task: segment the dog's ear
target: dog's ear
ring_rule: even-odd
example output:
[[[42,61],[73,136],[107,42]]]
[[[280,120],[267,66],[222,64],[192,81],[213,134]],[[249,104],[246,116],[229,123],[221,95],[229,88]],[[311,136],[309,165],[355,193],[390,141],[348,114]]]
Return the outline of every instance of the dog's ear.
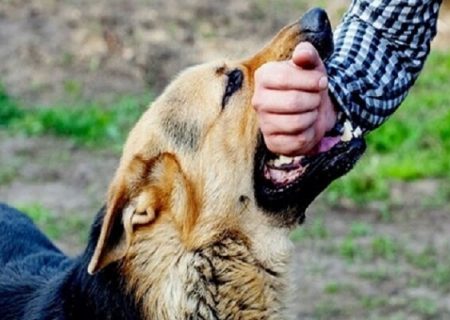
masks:
[[[168,187],[170,179],[169,174],[178,168],[176,161],[170,156],[162,155],[154,159],[148,160],[136,156],[125,169],[119,169],[110,188],[105,214],[96,246],[88,267],[88,273],[93,274],[111,263],[121,259],[125,256],[130,245],[135,229],[143,225],[149,225],[155,220],[167,201],[170,191]],[[161,183],[167,179],[166,183]]]

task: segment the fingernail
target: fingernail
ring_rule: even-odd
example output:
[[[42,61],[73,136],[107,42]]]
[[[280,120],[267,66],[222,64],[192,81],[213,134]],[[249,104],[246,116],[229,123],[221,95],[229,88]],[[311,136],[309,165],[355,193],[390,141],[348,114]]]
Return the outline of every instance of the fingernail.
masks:
[[[319,82],[319,86],[320,90],[324,90],[328,88],[328,78],[326,76],[322,76],[324,77],[320,78]]]

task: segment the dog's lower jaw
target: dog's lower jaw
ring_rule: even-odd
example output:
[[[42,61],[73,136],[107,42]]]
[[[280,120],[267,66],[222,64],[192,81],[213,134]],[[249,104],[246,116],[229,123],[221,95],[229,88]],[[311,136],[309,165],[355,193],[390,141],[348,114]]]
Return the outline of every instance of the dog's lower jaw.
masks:
[[[247,240],[236,233],[230,233],[213,243],[197,250],[186,250],[176,239],[175,230],[171,231],[165,227],[164,232],[166,236],[159,246],[155,240],[158,236],[153,239],[138,239],[137,247],[131,250],[143,250],[150,242],[154,252],[154,256],[136,257],[128,260],[124,267],[128,284],[128,291],[133,293],[142,306],[145,319],[177,320],[192,319],[259,319],[264,320],[283,319],[284,306],[283,306],[287,265],[281,263],[272,268],[266,262],[262,263],[254,255]]]

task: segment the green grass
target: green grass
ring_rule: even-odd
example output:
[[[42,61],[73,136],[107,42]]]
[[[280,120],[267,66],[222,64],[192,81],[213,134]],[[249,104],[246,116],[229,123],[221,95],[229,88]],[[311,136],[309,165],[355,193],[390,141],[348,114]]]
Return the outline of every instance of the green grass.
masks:
[[[388,236],[377,236],[372,240],[371,245],[372,253],[373,257],[379,258],[391,261],[395,260],[400,250],[400,246],[397,244],[395,240]]]
[[[346,283],[342,283],[334,281],[331,282],[327,283],[324,288],[324,293],[330,295],[336,295],[342,293],[348,292],[353,293],[357,290],[350,285]]]
[[[326,227],[323,218],[315,218],[311,224],[306,224],[298,228],[292,232],[291,236],[291,240],[295,242],[299,242],[305,240],[324,240],[328,238],[329,232]]]
[[[338,254],[345,260],[349,262],[374,262],[378,260],[393,262],[404,257],[406,248],[395,239],[390,236],[381,234],[377,235],[372,235],[372,230],[368,225],[356,223],[350,226],[350,231],[339,244],[337,248]],[[411,254],[411,257],[417,258],[415,255]]]
[[[0,166],[0,186],[3,185],[9,184],[11,182],[17,177],[19,170],[16,166]]]
[[[432,259],[434,264],[430,264],[426,266],[422,265],[420,269],[416,269],[415,276],[409,279],[409,286],[414,287],[429,287],[446,295],[450,294],[450,262],[447,256],[443,257],[442,255],[434,257],[427,259]]]
[[[322,300],[324,301],[319,301],[315,306],[314,315],[314,319],[319,319],[317,320],[326,319],[331,319],[343,316],[345,314],[345,310],[343,310],[344,307],[333,301],[329,300]]]
[[[23,117],[25,112],[19,107],[18,103],[7,94],[5,88],[0,85],[0,128],[5,127],[9,125],[13,122]]]
[[[362,307],[367,310],[373,310],[380,309],[390,304],[387,297],[374,295],[369,295],[367,296],[362,296],[360,302]]]
[[[353,237],[365,237],[370,235],[373,234],[373,230],[372,226],[364,222],[353,222],[350,226],[350,235]]]
[[[29,203],[29,204],[18,205],[18,209],[26,213],[44,233],[54,240],[59,240],[71,236],[77,237],[81,244],[87,240],[88,232],[88,222],[84,220],[77,215],[68,215],[63,217],[59,217],[39,203]]]
[[[430,275],[430,279],[434,286],[440,290],[444,292],[449,293],[450,291],[450,261],[446,261],[437,265]]]
[[[425,318],[430,319],[437,316],[439,311],[435,301],[429,298],[425,298],[421,297],[422,298],[417,298],[413,299],[410,303],[410,307],[414,314],[419,314]]]
[[[379,268],[370,267],[372,268],[367,268],[360,270],[358,274],[361,278],[377,284],[379,284],[386,281],[390,281],[393,277],[391,268]]]
[[[379,199],[384,200],[389,199],[389,181],[396,180],[409,181],[426,177],[431,178],[448,179],[450,175],[450,96],[448,92],[448,85],[450,81],[450,53],[433,52],[430,56],[423,71],[408,97],[398,111],[382,126],[367,136],[368,149],[365,156],[351,173],[331,186],[326,197],[331,201],[344,197],[351,199],[358,203],[363,203],[369,200]]]
[[[356,241],[351,237],[346,237],[340,244],[338,248],[340,256],[346,260],[346,261],[351,262],[358,260],[366,259],[367,254],[366,250],[360,243]]]
[[[123,96],[110,103],[94,101],[80,101],[74,104],[43,107],[26,108],[6,94],[4,87],[0,87],[0,127],[14,133],[20,133],[32,136],[49,134],[72,139],[77,143],[90,146],[94,145],[119,146],[123,143],[129,130],[151,101],[150,95],[132,96]],[[80,90],[73,84],[68,84],[71,92]]]
[[[426,248],[417,253],[412,251],[407,251],[405,254],[406,260],[408,263],[416,268],[423,270],[428,270],[432,269],[437,265],[438,261],[438,254],[435,248],[431,246],[427,246]]]

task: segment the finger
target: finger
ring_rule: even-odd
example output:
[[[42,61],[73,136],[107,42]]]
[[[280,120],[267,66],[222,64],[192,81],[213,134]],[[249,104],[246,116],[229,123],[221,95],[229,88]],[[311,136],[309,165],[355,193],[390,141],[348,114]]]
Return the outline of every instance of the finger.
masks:
[[[321,102],[321,96],[319,93],[315,93],[293,90],[282,91],[278,90],[263,89],[260,91],[256,91],[252,101],[253,105],[258,112],[281,114],[297,114],[312,111],[318,108]]]
[[[318,68],[323,66],[323,63],[317,50],[311,43],[307,42],[301,42],[295,49],[292,58],[293,63],[303,69],[311,70],[312,69]]]
[[[301,69],[291,62],[283,61],[285,62],[270,62],[265,64],[255,72],[255,77],[256,91],[260,87],[277,90],[298,90],[312,92],[317,92],[322,91],[327,88],[328,85],[326,72],[322,70],[305,70]]]
[[[313,126],[314,126],[318,118],[318,111],[313,111],[294,115],[266,114],[265,114],[260,117],[260,124],[262,132],[267,135],[291,135],[300,134],[306,131]]]
[[[295,156],[307,154],[314,146],[314,131],[312,128],[299,135],[298,134],[290,135],[274,135],[265,137],[265,142],[268,149],[276,154],[280,154],[288,156]]]

